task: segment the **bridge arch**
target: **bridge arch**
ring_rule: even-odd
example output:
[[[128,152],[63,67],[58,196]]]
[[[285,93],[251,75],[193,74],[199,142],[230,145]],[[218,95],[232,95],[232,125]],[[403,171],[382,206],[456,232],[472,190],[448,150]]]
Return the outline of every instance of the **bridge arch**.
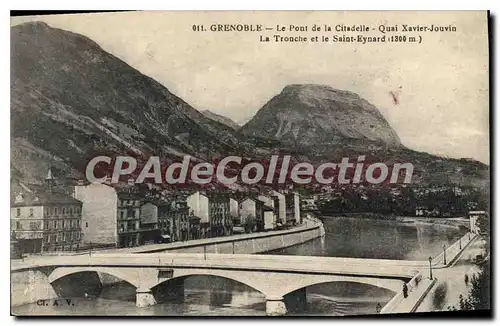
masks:
[[[60,267],[55,269],[48,277],[48,279],[51,284],[56,281],[61,279],[64,277],[80,273],[87,272],[91,272],[102,273],[110,275],[120,279],[128,283],[137,288],[140,286],[140,278],[137,272],[132,269],[116,268],[100,267],[96,267],[91,266],[87,267]]]
[[[352,276],[334,275],[326,275],[316,276],[303,275],[303,277],[297,279],[293,282],[289,282],[286,286],[281,289],[281,293],[279,295],[283,297],[293,292],[315,285],[333,283],[352,283],[363,284],[388,290],[394,293],[401,291],[404,281],[399,279],[377,278]]]
[[[176,269],[173,277],[167,279],[161,280],[153,285],[151,288],[153,289],[166,284],[169,282],[183,282],[186,278],[196,276],[218,277],[224,279],[232,281],[236,283],[242,284],[260,293],[265,296],[267,295],[265,285],[266,287],[266,283],[262,284],[262,279],[255,275],[255,273],[249,272],[235,273],[227,270],[207,269]]]

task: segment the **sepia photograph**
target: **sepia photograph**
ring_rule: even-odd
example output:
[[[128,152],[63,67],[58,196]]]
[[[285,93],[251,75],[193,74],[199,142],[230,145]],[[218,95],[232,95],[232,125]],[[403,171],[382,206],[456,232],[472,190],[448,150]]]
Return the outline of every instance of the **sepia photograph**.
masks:
[[[10,15],[10,312],[14,316],[325,316],[409,316],[441,314],[491,315],[490,140],[490,13],[486,11],[131,11],[25,15]]]

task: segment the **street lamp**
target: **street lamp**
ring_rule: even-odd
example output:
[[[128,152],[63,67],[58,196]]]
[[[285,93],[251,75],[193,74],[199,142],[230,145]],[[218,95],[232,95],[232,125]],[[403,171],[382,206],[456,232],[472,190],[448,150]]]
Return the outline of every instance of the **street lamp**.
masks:
[[[428,259],[429,261],[429,277],[432,281],[433,278],[432,273],[432,258],[430,255]]]
[[[444,266],[445,265],[447,264],[446,259],[446,244],[444,244],[443,247],[443,252],[444,258],[443,256],[444,260],[443,258],[444,262]]]

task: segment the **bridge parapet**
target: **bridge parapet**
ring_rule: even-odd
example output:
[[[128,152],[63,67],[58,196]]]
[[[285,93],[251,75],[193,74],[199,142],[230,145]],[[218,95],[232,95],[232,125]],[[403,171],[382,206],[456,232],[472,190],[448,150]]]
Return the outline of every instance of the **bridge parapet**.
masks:
[[[445,255],[444,251],[432,259],[432,264],[435,267],[446,267],[451,265],[455,260],[469,244],[475,240],[478,235],[470,232],[468,232],[454,243],[446,248],[445,252],[446,252],[446,265],[444,259]]]
[[[402,288],[382,309],[380,313],[383,314],[409,313],[414,312],[430,290],[436,281],[436,279],[430,279],[421,275],[420,271],[407,283],[408,291],[408,295],[405,299]]]

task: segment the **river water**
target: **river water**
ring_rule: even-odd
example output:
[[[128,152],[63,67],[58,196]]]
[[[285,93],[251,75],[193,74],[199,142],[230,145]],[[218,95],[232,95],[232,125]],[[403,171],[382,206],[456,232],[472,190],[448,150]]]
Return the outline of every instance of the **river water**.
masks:
[[[221,278],[206,276],[191,276],[184,281],[184,298],[182,302],[165,302],[149,308],[136,308],[135,303],[135,288],[130,284],[123,282],[102,289],[93,298],[70,298],[70,304],[65,300],[58,300],[56,306],[52,300],[48,306],[40,306],[35,303],[12,308],[13,314],[82,315],[242,315],[252,316],[265,315],[265,297],[260,293],[245,285]],[[326,234],[324,238],[313,240],[304,244],[269,253],[275,255],[303,255],[389,259],[426,260],[430,256],[435,256],[441,252],[444,244],[449,245],[461,236],[461,231],[452,227],[418,223],[408,223],[350,218],[326,218],[324,222]],[[292,315],[338,315],[375,314],[378,306],[383,306],[395,295],[391,291],[364,284],[344,282],[337,282],[307,287],[307,308],[299,312],[288,312]]]

